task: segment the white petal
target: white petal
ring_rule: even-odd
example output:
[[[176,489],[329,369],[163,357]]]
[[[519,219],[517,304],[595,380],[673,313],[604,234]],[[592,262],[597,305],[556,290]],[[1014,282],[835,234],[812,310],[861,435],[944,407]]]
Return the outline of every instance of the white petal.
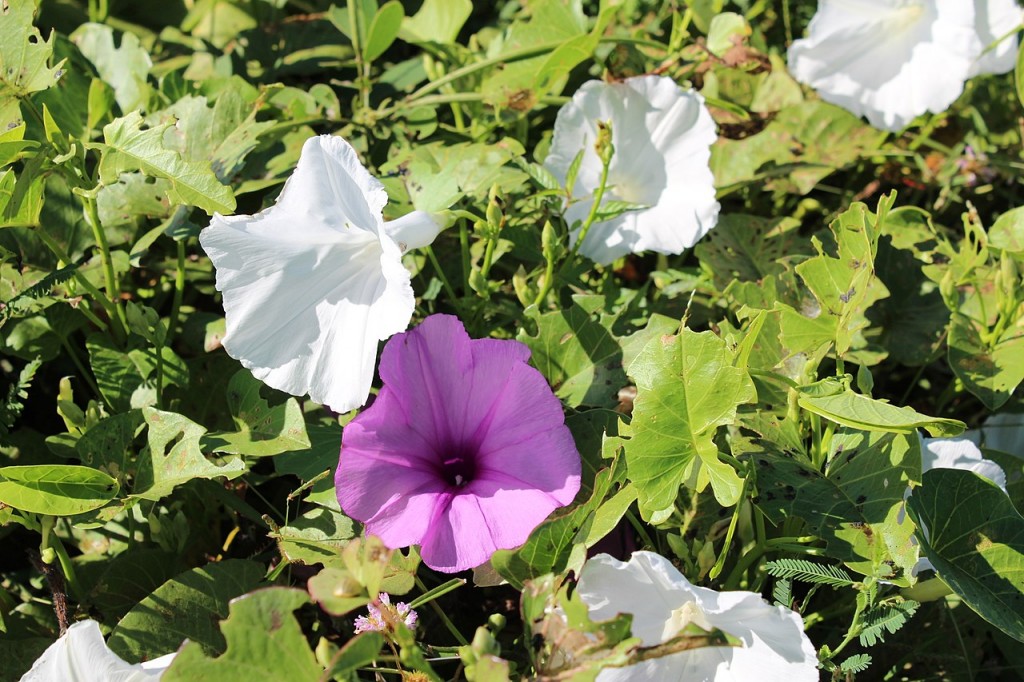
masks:
[[[973,472],[995,484],[1006,492],[1006,474],[999,465],[992,461],[984,458],[978,447],[970,440],[962,437],[945,439],[937,438],[924,438],[922,452],[922,472],[940,468],[965,470]]]
[[[410,249],[426,247],[432,243],[443,227],[443,223],[438,215],[423,211],[417,210],[384,224],[384,230],[397,245],[403,254]]]
[[[717,628],[743,641],[743,647],[706,647],[665,657],[622,669],[606,669],[598,675],[599,682],[626,680],[719,680],[777,680],[781,682],[817,681],[817,657],[813,646],[804,633],[802,621],[797,613],[782,607],[769,605],[759,595],[749,592],[718,592],[690,584],[667,559],[651,552],[635,552],[628,564],[600,554],[589,560],[582,570],[577,590],[582,600],[589,605],[592,619],[605,619],[623,611],[633,614],[633,634],[641,638],[647,647],[673,637],[679,628],[666,627],[676,612],[700,610],[699,625]]]
[[[225,350],[270,386],[297,395],[305,394],[341,413],[364,404],[369,392],[378,342],[406,328],[415,305],[409,274],[402,265],[400,249],[384,231],[380,212],[387,199],[383,188],[359,163],[354,150],[342,139],[323,135],[306,141],[297,167],[276,204],[256,216],[214,216],[210,227],[202,232],[199,239],[217,269],[216,286],[222,292],[226,317]]]
[[[983,443],[984,447],[1015,455],[1024,459],[1024,413],[1000,413],[988,418],[984,423],[980,430],[983,437]]]
[[[867,118],[877,128],[900,130],[925,111],[942,112],[962,93],[964,83],[984,46],[976,29],[973,3],[960,0],[822,0],[809,26],[807,38],[795,41],[789,51],[789,67],[795,78],[817,89],[822,98]]]
[[[983,46],[986,48],[1020,26],[1024,17],[1024,12],[1016,0],[975,0],[976,14],[976,28]],[[1018,49],[1018,39],[1016,33],[1008,38],[999,42],[993,49],[986,52],[972,65],[970,77],[983,74],[1000,74],[1010,72],[1014,67]]]
[[[719,209],[709,165],[710,147],[717,138],[714,123],[699,93],[683,90],[671,79],[658,76],[640,76],[617,83],[590,81],[582,86],[558,113],[551,149],[544,165],[564,183],[572,161],[582,148],[585,152],[572,194],[580,200],[566,207],[565,218],[571,224],[586,219],[600,181],[601,163],[594,148],[598,121],[611,121],[614,150],[604,201],[619,200],[650,207],[592,225],[580,252],[602,264],[629,253],[647,250],[675,254],[691,247],[716,224]]]
[[[132,665],[121,659],[107,647],[97,623],[88,619],[71,625],[65,634],[49,647],[22,678],[21,682],[122,682],[154,682],[160,678],[175,654],[170,654],[143,665]],[[152,667],[158,661],[162,662],[158,666]]]

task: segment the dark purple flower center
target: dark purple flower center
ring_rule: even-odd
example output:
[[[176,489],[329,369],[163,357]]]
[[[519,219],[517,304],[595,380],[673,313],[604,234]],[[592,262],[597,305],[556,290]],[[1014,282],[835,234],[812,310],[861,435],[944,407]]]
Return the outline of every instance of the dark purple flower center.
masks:
[[[461,488],[471,482],[477,475],[476,453],[460,447],[454,447],[445,449],[439,474],[447,483],[453,487]]]

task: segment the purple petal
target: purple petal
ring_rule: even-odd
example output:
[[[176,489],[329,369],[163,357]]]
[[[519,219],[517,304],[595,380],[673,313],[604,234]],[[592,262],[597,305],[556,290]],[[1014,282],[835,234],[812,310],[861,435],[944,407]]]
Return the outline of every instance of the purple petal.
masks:
[[[478,566],[487,561],[497,549],[512,549],[523,544],[533,530],[560,504],[544,492],[528,488],[514,489],[490,481],[477,481],[467,488],[470,492],[454,496],[448,508],[433,521],[429,531],[422,541],[421,554],[423,561],[430,567],[443,572],[457,572]]]

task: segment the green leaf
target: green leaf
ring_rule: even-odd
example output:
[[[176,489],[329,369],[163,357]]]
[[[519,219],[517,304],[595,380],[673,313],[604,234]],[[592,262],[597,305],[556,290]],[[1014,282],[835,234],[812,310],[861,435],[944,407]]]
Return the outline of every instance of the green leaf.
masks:
[[[302,514],[292,522],[273,531],[269,535],[277,541],[280,554],[291,563],[310,565],[319,563],[327,567],[340,567],[344,565],[341,555],[341,551],[355,535],[353,521],[337,510],[321,506],[315,506]]]
[[[382,634],[374,631],[368,631],[355,636],[347,642],[334,656],[325,674],[332,679],[344,678],[359,668],[367,666],[376,660],[384,643],[384,638]]]
[[[310,446],[301,409],[296,398],[288,398],[285,402],[273,407],[259,394],[264,385],[247,370],[243,369],[235,373],[227,387],[227,402],[238,432],[218,432],[207,434],[203,439],[203,445],[213,451],[250,456],[271,456],[291,451],[309,450]]]
[[[724,341],[711,332],[696,333],[684,327],[677,336],[663,336],[650,341],[627,369],[637,384],[632,423],[633,437],[624,444],[629,476],[637,487],[639,506],[643,518],[649,520],[653,514],[672,505],[677,497],[679,486],[686,482],[701,490],[710,479],[717,500],[726,507],[737,503],[743,483],[732,467],[719,460],[714,437],[719,426],[734,422],[738,405],[755,401],[754,386],[746,371],[732,366],[733,356]]]
[[[955,436],[963,432],[966,427],[962,422],[952,419],[928,417],[909,407],[900,407],[855,393],[850,388],[850,378],[847,374],[843,379],[828,378],[810,385],[797,387],[798,403],[804,409],[842,425],[863,430],[911,434],[921,427],[935,437]]]
[[[969,471],[950,469],[935,469],[925,473],[923,485],[914,491],[908,502],[908,510],[918,526],[917,537],[922,547],[922,553],[928,557],[940,577],[978,614],[1016,640],[1024,643],[1024,520],[1005,494],[994,484]]]
[[[233,458],[219,466],[204,458],[200,443],[204,428],[181,415],[145,407],[142,412],[149,427],[147,435],[147,445],[140,454],[138,468],[131,497],[156,501],[169,494],[174,488],[196,478],[210,479],[219,477],[234,478],[246,472],[245,464],[239,459]]]
[[[126,660],[147,660],[175,651],[185,639],[191,640],[190,646],[213,654],[225,650],[225,640],[217,628],[216,621],[227,616],[229,602],[254,588],[261,582],[265,568],[257,562],[235,559],[231,559],[184,572],[165,582],[128,612],[114,628],[108,640],[110,649]]]
[[[102,151],[99,168],[101,179],[107,185],[117,181],[122,173],[139,170],[146,174],[171,181],[172,187],[168,194],[172,202],[197,206],[211,214],[215,212],[230,213],[235,210],[235,200],[230,188],[220,183],[209,164],[185,160],[176,152],[166,148],[163,141],[165,132],[172,126],[170,122],[144,129],[142,117],[135,111],[103,127],[104,143],[94,145]]]
[[[598,314],[589,312],[579,304],[587,297],[574,296],[574,304],[567,309],[541,314],[533,306],[525,314],[536,322],[537,332],[533,336],[522,330],[516,338],[531,348],[532,362],[548,380],[558,396],[571,407],[583,405],[602,407],[615,407],[618,402],[617,393],[627,383],[622,364],[622,349],[608,327],[602,324]]]
[[[1014,76],[1015,88],[1019,102],[1024,106],[1024,43],[1019,47],[1014,72]]]
[[[433,212],[445,210],[465,195],[484,197],[492,185],[498,184],[505,193],[513,190],[525,181],[526,176],[522,171],[505,166],[509,161],[525,152],[522,145],[513,139],[508,138],[494,144],[472,143],[447,143],[435,142],[402,149],[381,168],[382,173],[394,173],[400,177],[395,181],[398,193],[404,189],[417,209]],[[388,185],[389,196],[395,196],[391,190]]]
[[[150,217],[163,218],[169,216],[171,208],[168,199],[168,193],[173,186],[168,180],[161,178],[148,178],[141,173],[122,173],[115,183],[101,186],[97,194],[97,205],[101,224],[106,228],[122,225],[133,225],[142,217]]]
[[[917,548],[911,541],[914,526],[903,519],[903,496],[910,483],[920,480],[921,452],[919,436],[839,430],[832,438],[826,470],[824,475],[803,459],[766,450],[753,455],[757,471],[757,494],[753,501],[775,524],[792,515],[804,519],[811,533],[828,542],[828,556],[839,559],[855,572],[907,585],[910,571],[918,559]]]
[[[49,88],[61,77],[63,62],[51,68],[46,67],[53,51],[53,32],[45,42],[38,29],[33,26],[37,3],[33,0],[5,0],[0,20],[0,99],[11,97],[20,97]]]
[[[149,53],[141,46],[138,36],[130,32],[121,33],[119,47],[114,46],[114,30],[105,24],[86,23],[75,30],[71,38],[85,57],[93,63],[101,79],[113,88],[116,102],[124,114],[140,109],[147,109],[150,91],[147,79],[152,63]]]
[[[765,570],[774,577],[800,581],[815,584],[824,584],[835,588],[852,586],[856,584],[845,571],[836,566],[816,563],[808,560],[792,558],[786,558],[774,561],[770,561],[765,564]]]
[[[885,286],[874,274],[874,262],[878,241],[885,218],[895,199],[895,193],[879,200],[877,214],[871,213],[863,203],[855,203],[829,225],[837,246],[836,256],[826,253],[820,241],[815,238],[810,240],[819,254],[796,266],[796,271],[820,304],[819,316],[835,325],[835,353],[844,357],[851,349],[858,350],[866,345],[862,332],[869,324],[864,312],[876,301],[890,295]]]
[[[1015,254],[1024,254],[1024,207],[1019,207],[1010,210],[1000,216],[988,231],[988,245]]]
[[[713,54],[719,57],[723,57],[727,51],[736,45],[736,38],[743,39],[751,34],[751,28],[743,16],[732,12],[725,12],[714,16],[710,23],[707,36],[707,49]]]
[[[118,349],[108,337],[101,333],[94,333],[87,338],[86,345],[91,365],[102,395],[116,411],[125,411],[131,408],[155,405],[157,400],[155,377],[157,365],[157,353],[153,347],[131,349],[126,352]],[[161,347],[164,386],[171,384],[186,388],[189,383],[189,371],[187,365],[168,347]]]
[[[9,466],[0,468],[0,502],[22,511],[55,516],[69,516],[94,510],[104,506],[117,495],[119,487],[117,481],[100,471],[83,465],[42,465]]]
[[[990,343],[983,342],[981,326],[962,312],[954,312],[951,319],[948,342],[948,357],[950,365],[956,375],[963,383],[965,388],[982,401],[989,410],[996,410],[1005,404],[1024,379],[1024,329],[1019,325],[1010,325],[1002,336]]]
[[[817,99],[782,109],[762,131],[741,140],[720,138],[712,148],[711,167],[716,179],[715,186],[721,190],[750,183],[764,183],[768,189],[800,194],[807,194],[823,179],[835,171],[859,160],[866,152],[878,148],[886,136],[885,132],[874,129],[846,110]]]
[[[530,48],[550,47],[546,52],[534,57],[507,62],[501,69],[493,69],[483,80],[480,89],[487,103],[500,108],[530,108],[538,96],[551,92],[557,94],[564,79],[557,78],[559,72],[568,72],[567,68],[575,59],[588,56],[587,44],[590,38],[587,33],[587,22],[579,0],[538,0],[525,6],[530,18],[515,20],[499,44],[500,48],[494,56],[498,57]],[[542,74],[549,83],[540,83],[539,78]],[[544,92],[536,88],[543,87]]]
[[[100,467],[117,476],[121,476],[127,472],[134,471],[134,457],[136,450],[134,443],[146,424],[141,410],[134,409],[106,418],[91,426],[78,440],[75,445],[76,454],[86,465]]]
[[[378,9],[367,30],[365,42],[363,46],[363,59],[369,62],[376,59],[384,53],[397,37],[405,15],[401,2],[397,0],[391,0]]]
[[[862,647],[871,647],[885,640],[885,634],[895,634],[914,614],[919,606],[917,602],[910,600],[885,604],[866,611],[862,617],[862,630],[857,634]]]
[[[321,678],[323,671],[312,652],[302,630],[292,612],[309,602],[308,596],[301,590],[283,587],[269,587],[252,593],[231,602],[227,619],[222,622],[221,629],[228,648],[218,658],[209,658],[198,643],[188,642],[180,651],[162,679],[166,682],[181,682],[204,679],[222,682],[249,682],[287,680],[299,682],[312,682]]]
[[[425,0],[414,16],[404,18],[399,34],[400,38],[411,43],[430,43],[451,44],[455,42],[459,32],[473,11],[473,3],[469,0]]]

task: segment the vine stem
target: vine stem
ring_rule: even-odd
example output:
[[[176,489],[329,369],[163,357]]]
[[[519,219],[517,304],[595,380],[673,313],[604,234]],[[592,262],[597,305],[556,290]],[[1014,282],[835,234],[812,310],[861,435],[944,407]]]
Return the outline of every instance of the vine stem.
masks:
[[[125,313],[120,301],[120,288],[114,267],[108,242],[99,217],[96,199],[93,194],[83,192],[84,205],[89,223],[92,229],[95,241],[99,247],[105,282],[105,287],[107,291],[107,297],[114,307],[115,315],[121,326],[121,330],[126,332],[128,327]]]

